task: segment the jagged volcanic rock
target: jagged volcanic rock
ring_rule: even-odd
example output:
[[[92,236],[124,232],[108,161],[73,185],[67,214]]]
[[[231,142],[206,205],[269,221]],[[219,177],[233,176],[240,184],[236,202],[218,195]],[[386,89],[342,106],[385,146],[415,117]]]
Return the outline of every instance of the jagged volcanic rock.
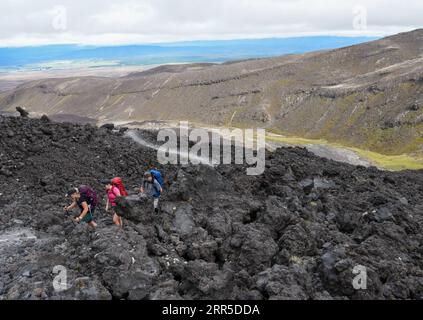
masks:
[[[169,179],[162,201],[160,214],[155,215],[150,200],[137,196],[140,181],[148,163],[155,163],[156,152],[139,146],[119,132],[96,128],[90,125],[60,124],[25,118],[0,117],[0,299],[309,299],[423,299],[423,171],[393,173],[357,167],[319,158],[304,150],[296,148],[282,149],[267,155],[266,173],[261,176],[246,176],[244,166],[196,167],[158,166]],[[122,176],[131,194],[127,199],[118,199],[119,211],[125,217],[123,232],[112,224],[112,217],[104,212],[104,198],[95,216],[98,226],[97,231],[90,231],[87,226],[74,224],[62,209],[66,202],[64,194],[72,186],[87,184],[95,187],[103,198],[101,179]],[[358,291],[353,288],[353,268],[358,265],[366,266],[368,275],[367,290]],[[54,266],[64,266],[67,271],[68,290],[57,292],[53,289]]]

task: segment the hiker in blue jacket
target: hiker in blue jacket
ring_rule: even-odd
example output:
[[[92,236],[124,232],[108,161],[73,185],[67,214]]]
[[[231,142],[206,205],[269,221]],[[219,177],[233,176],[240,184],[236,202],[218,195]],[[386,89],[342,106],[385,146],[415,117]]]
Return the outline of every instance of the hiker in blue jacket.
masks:
[[[150,171],[145,172],[141,188],[140,187],[140,192],[149,196],[153,198],[154,200],[154,208],[155,214],[159,212],[158,206],[159,202],[159,199],[163,191],[162,186],[157,179],[154,174]],[[161,178],[161,173],[160,176]]]
[[[157,181],[160,185],[163,188],[165,181],[162,174],[154,165],[150,165],[149,170],[149,171]]]

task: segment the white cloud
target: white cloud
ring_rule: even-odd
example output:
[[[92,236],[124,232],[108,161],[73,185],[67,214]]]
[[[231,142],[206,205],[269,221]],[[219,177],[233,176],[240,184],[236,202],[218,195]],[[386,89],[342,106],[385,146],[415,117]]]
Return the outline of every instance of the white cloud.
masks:
[[[342,0],[198,0],[72,0],[1,0],[0,5],[0,46],[60,43],[109,44],[154,42],[207,39],[223,39],[280,36],[327,34],[346,35],[386,35],[422,27],[423,23],[423,0]],[[354,7],[364,5],[368,12],[366,30],[357,30],[353,29]],[[58,30],[53,27],[52,21],[57,13],[54,9],[58,5],[66,7],[66,28]]]

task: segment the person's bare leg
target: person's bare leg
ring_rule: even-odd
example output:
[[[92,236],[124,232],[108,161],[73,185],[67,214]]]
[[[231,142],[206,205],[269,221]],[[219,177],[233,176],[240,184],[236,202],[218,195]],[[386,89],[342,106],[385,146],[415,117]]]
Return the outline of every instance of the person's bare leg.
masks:
[[[155,213],[158,213],[158,208],[159,198],[154,198],[154,209]]]
[[[113,217],[113,221],[115,224],[116,225],[120,227],[122,227],[121,218],[115,213]]]
[[[98,226],[97,225],[94,221],[92,221],[89,223],[87,224],[94,229]]]

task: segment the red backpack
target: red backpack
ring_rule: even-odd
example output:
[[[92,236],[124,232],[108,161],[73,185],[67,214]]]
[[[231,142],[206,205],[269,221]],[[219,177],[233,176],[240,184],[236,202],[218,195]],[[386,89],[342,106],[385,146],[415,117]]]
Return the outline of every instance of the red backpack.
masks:
[[[125,197],[128,196],[128,193],[125,188],[123,182],[121,178],[117,177],[113,179],[112,178],[111,184],[112,182],[112,185],[117,187],[119,189],[121,196]]]

